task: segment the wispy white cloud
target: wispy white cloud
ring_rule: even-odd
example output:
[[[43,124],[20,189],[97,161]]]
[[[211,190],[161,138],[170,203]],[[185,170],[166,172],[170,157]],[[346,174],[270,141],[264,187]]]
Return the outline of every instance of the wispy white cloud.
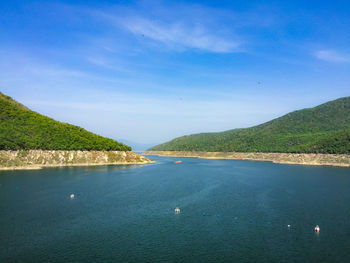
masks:
[[[237,40],[233,40],[228,37],[218,35],[214,32],[209,31],[206,27],[200,24],[190,24],[183,21],[175,21],[171,23],[167,23],[160,21],[156,21],[139,17],[135,17],[131,18],[127,18],[119,21],[120,24],[126,29],[136,35],[142,36],[162,43],[169,47],[180,49],[178,50],[191,48],[218,53],[227,53],[240,51],[240,42]]]
[[[168,49],[177,51],[198,50],[215,53],[228,53],[247,52],[248,48],[255,45],[261,30],[267,30],[274,29],[281,26],[282,20],[276,13],[274,9],[261,6],[257,6],[249,10],[241,11],[208,7],[204,5],[178,3],[174,2],[166,4],[160,0],[155,3],[140,1],[135,5],[114,5],[107,8],[103,7],[99,9],[93,8],[82,8],[73,5],[69,7],[74,10],[79,8],[79,12],[82,13],[84,18],[87,14],[95,24],[99,24],[103,30],[102,37],[106,43],[101,45],[102,49],[110,53],[125,54],[125,47],[127,47],[127,53],[130,54],[132,49],[141,48],[137,45],[142,43],[141,51],[143,50],[144,44],[158,48],[164,47]],[[135,38],[130,39],[124,34],[125,32],[133,34]],[[144,40],[139,42],[135,41],[135,39]]]
[[[233,14],[229,14],[225,11],[209,8],[197,5],[190,5],[172,4],[176,6],[155,8],[150,11],[148,6],[146,13],[145,7],[141,7],[130,9],[121,6],[107,10],[90,10],[90,14],[92,18],[98,21],[106,21],[107,24],[126,31],[144,40],[145,43],[152,43],[160,44],[172,50],[183,51],[193,49],[216,53],[227,53],[240,52],[243,50],[242,45],[244,42],[241,36],[235,30],[236,27],[242,26],[237,15]],[[233,15],[236,19],[232,20]],[[173,10],[176,9],[176,14]]]
[[[315,51],[314,56],[317,58],[328,62],[341,63],[346,63],[350,62],[350,56],[348,55],[341,54],[333,50],[320,50],[316,52]]]

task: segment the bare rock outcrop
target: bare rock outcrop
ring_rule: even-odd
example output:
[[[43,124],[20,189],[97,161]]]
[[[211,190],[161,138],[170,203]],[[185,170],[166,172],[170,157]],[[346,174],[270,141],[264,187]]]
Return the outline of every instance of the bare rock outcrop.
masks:
[[[44,167],[65,166],[77,166],[100,165],[144,164],[154,162],[146,157],[130,151],[76,151],[54,150],[20,150],[18,151],[0,151],[0,170],[9,169],[35,169]]]

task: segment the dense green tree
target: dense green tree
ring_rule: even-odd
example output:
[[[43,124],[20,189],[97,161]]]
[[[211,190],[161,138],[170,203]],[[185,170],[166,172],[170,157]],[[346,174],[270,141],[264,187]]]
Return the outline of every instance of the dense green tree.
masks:
[[[47,150],[102,150],[127,151],[132,149],[130,147],[111,139],[100,136],[87,131],[81,127],[59,122],[30,110],[26,107],[0,92],[0,150],[38,149]]]
[[[350,153],[350,97],[345,97],[320,105],[316,107],[292,112],[281,117],[254,127],[242,129],[237,129],[215,133],[206,133],[183,136],[162,144],[153,147],[148,150],[191,151],[232,152],[280,152],[303,153]]]

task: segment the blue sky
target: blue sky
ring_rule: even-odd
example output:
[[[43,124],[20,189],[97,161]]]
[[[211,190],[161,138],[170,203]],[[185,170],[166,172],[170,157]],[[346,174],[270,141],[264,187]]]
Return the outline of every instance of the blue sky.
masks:
[[[350,95],[350,1],[298,1],[289,1],[0,1],[0,90],[36,111],[62,121],[78,125],[105,136],[145,143],[159,143],[186,134],[224,130],[255,125],[297,109],[314,106],[332,99]]]

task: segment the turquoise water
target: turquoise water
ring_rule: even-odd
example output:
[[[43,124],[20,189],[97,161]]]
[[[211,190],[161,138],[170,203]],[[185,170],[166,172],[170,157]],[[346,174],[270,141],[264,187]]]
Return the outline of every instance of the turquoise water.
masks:
[[[350,262],[350,169],[342,168],[284,165],[261,162],[153,157],[158,163],[141,166],[120,166],[53,168],[29,171],[0,171],[0,262]],[[313,232],[317,223],[321,227],[321,233]],[[176,206],[182,210],[180,214],[173,213]],[[182,164],[174,164],[174,160],[182,160]],[[75,199],[69,199],[71,193],[75,193]]]

